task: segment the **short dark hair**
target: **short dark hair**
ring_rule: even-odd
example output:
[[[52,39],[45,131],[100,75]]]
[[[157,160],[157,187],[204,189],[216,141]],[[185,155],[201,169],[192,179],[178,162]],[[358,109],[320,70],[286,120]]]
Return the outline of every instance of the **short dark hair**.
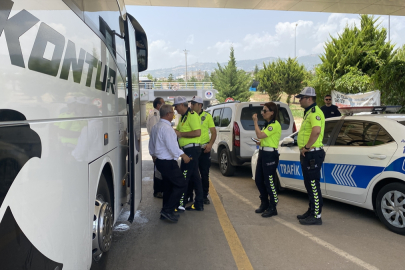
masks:
[[[163,98],[159,97],[157,97],[153,102],[153,107],[156,108],[157,108],[158,105],[164,103],[162,102]]]
[[[328,94],[327,95],[326,94],[324,98],[328,97],[332,97],[330,96],[332,95]]]
[[[315,101],[316,103],[316,96],[312,96],[310,97],[314,103]]]

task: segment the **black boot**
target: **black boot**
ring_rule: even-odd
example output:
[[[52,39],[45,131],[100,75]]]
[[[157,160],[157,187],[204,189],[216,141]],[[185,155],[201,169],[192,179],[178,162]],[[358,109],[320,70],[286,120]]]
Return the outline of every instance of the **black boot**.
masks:
[[[305,213],[301,215],[297,215],[297,219],[306,219],[310,214],[310,209],[309,207],[306,213],[305,211]]]
[[[268,199],[266,200],[260,197],[261,201],[261,204],[258,209],[255,210],[255,213],[262,213],[269,207],[269,203]]]
[[[275,206],[268,206],[270,207],[263,212],[261,216],[265,218],[277,215],[277,213],[278,215],[277,210]]]

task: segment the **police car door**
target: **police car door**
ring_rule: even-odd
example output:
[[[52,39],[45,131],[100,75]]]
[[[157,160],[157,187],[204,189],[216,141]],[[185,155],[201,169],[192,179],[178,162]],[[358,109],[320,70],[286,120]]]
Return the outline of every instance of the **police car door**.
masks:
[[[221,118],[223,107],[223,105],[219,106],[216,106],[214,110],[213,108],[213,111],[210,111],[211,115],[212,115],[215,126],[217,133],[217,137],[212,147],[211,152],[211,158],[216,161],[218,160],[218,148],[220,139],[218,135],[219,135],[219,132],[218,131],[220,126]]]
[[[367,195],[369,183],[374,179],[379,176],[387,165],[397,148],[397,144],[387,131],[378,123],[369,121],[345,119],[344,123],[337,134],[335,141],[329,148],[326,154],[324,165],[324,175],[326,183],[326,191],[328,195],[334,197],[355,202],[364,203]]]
[[[292,137],[294,138],[294,146],[290,147],[280,146],[280,161],[278,169],[279,175],[281,177],[281,181],[287,186],[292,188],[301,190],[306,191],[303,181],[303,177],[300,162],[300,152],[296,142],[298,133],[294,133]],[[333,139],[333,135],[338,131],[339,125],[340,120],[334,120],[332,121],[326,121],[323,140],[324,150],[328,152],[328,147]],[[325,190],[325,181],[323,171],[322,167],[320,183],[321,190],[324,194]]]

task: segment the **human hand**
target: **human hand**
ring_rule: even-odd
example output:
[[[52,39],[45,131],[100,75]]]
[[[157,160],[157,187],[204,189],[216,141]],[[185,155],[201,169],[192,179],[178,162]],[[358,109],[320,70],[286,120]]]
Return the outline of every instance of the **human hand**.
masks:
[[[186,164],[190,162],[192,160],[186,155],[184,155],[183,158],[184,163]]]
[[[256,145],[259,145],[260,147],[260,140],[256,138],[258,141],[257,140]]]
[[[252,118],[254,122],[257,122],[258,121],[257,114],[256,113],[252,115]]]
[[[181,132],[177,130],[175,130],[176,134],[178,138],[181,138]]]
[[[204,153],[209,153],[211,151],[212,147],[212,145],[211,144],[207,144],[205,148]]]

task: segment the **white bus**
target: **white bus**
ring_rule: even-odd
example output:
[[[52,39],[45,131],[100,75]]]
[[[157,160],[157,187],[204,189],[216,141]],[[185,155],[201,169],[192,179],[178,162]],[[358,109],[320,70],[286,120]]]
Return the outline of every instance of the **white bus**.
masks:
[[[29,269],[71,270],[87,269],[103,260],[112,243],[112,228],[125,204],[130,203],[130,222],[141,200],[141,150],[140,107],[138,73],[147,69],[148,44],[146,34],[138,22],[126,12],[124,0],[0,0],[0,270]]]

